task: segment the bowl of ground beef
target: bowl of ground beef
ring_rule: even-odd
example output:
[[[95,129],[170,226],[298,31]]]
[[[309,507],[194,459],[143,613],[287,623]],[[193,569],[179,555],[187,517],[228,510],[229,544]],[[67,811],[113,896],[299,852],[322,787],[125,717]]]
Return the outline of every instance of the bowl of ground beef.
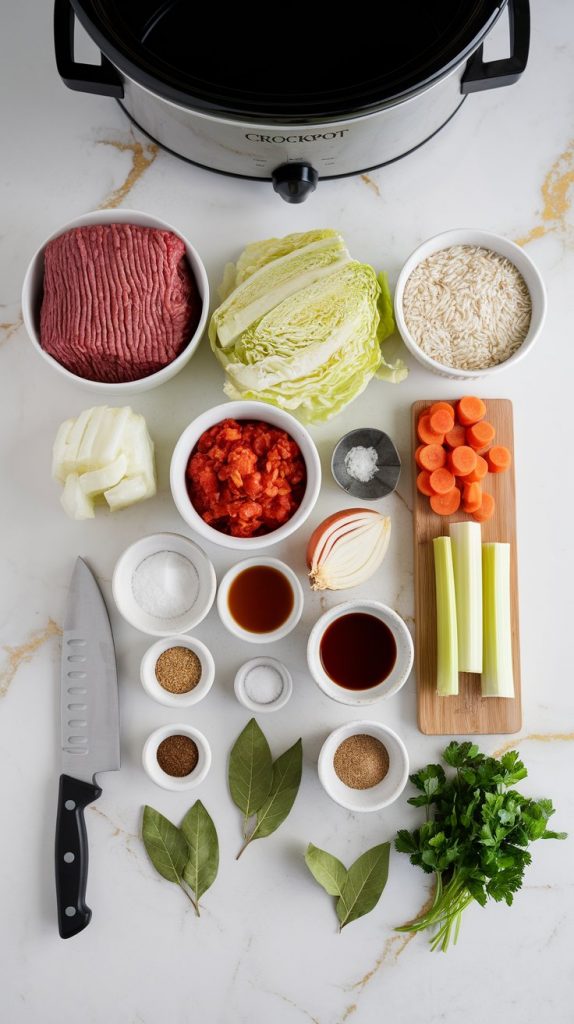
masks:
[[[250,401],[236,401],[222,404],[202,413],[184,430],[175,447],[171,462],[170,481],[174,501],[185,522],[200,536],[221,546],[246,552],[270,546],[290,535],[307,519],[317,500],[321,483],[321,468],[317,449],[307,430],[292,415],[265,403]]]
[[[85,214],[56,230],[37,250],[28,267],[22,290],[23,319],[32,343],[44,360],[61,374],[90,391],[127,395],[154,388],[179,372],[192,356],[204,333],[209,307],[209,288],[205,267],[192,244],[169,224],[155,217],[134,210],[101,210]]]

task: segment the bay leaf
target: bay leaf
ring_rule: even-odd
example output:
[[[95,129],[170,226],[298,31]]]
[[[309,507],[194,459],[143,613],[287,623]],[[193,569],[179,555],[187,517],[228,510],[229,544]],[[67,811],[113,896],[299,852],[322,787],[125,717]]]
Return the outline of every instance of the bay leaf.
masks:
[[[278,828],[288,815],[293,805],[299,789],[302,772],[302,740],[300,739],[274,762],[272,770],[272,785],[268,796],[264,803],[257,812],[257,823],[249,839],[256,839],[265,837],[271,834]]]
[[[262,806],[270,793],[273,780],[273,772],[272,757],[268,742],[254,718],[252,718],[240,734],[231,751],[229,760],[228,777],[230,791],[233,800],[243,813],[246,819],[258,811]]]
[[[183,872],[183,878],[194,893],[197,901],[212,885],[217,875],[219,863],[219,846],[217,833],[213,820],[200,800],[197,800],[184,817],[181,828],[189,849],[189,856]]]
[[[346,925],[371,911],[376,905],[383,891],[387,881],[389,865],[390,843],[387,842],[376,846],[367,851],[358,858],[348,870],[346,881],[336,907],[341,929]]]
[[[180,884],[189,855],[187,842],[182,832],[158,811],[147,805],[144,808],[142,827],[142,838],[147,852],[155,868],[166,880]]]
[[[340,897],[347,879],[347,870],[340,860],[328,852],[317,847],[310,843],[305,854],[305,861],[314,878],[326,891],[329,895]]]

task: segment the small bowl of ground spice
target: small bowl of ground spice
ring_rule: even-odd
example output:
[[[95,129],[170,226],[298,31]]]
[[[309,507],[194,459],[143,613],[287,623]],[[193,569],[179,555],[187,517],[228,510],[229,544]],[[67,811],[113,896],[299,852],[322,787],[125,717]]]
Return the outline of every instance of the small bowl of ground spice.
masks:
[[[186,707],[196,704],[204,698],[210,690],[215,678],[215,665],[210,651],[202,642],[193,637],[177,635],[164,638],[152,645],[143,656],[140,668],[140,678],[144,690],[159,703],[168,707]]]
[[[187,725],[179,723],[158,728],[148,738],[144,746],[142,754],[143,767],[151,780],[164,789],[175,791],[187,790],[198,786],[207,776],[211,763],[211,749],[205,736],[198,730]]]
[[[395,801],[403,790],[408,779],[409,763],[406,747],[398,735],[391,729],[377,722],[365,720],[359,720],[337,728],[326,739],[320,752],[318,763],[318,772],[321,783],[326,792],[335,802],[351,811],[364,812],[380,810]]]

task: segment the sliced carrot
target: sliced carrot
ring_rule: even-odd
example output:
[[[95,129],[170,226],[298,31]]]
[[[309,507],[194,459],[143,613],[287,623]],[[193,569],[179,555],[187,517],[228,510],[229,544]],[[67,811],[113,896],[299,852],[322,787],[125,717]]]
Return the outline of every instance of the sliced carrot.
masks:
[[[477,453],[477,460],[475,469],[463,478],[465,483],[469,483],[480,482],[488,474],[488,464],[487,460]]]
[[[459,423],[465,426],[470,426],[478,422],[484,418],[486,414],[486,406],[483,400],[475,396],[464,396],[457,404],[457,416]]]
[[[474,519],[478,522],[484,522],[490,519],[494,515],[495,507],[495,501],[491,494],[483,492],[481,505],[479,509],[472,513]]]
[[[461,495],[459,488],[455,486],[450,491],[445,494],[433,494],[430,498],[430,504],[432,509],[436,514],[446,516],[451,515],[457,511],[460,505]]]
[[[431,445],[421,446],[422,450],[420,451],[418,463],[421,469],[425,469],[432,473],[435,470],[445,465],[446,459],[446,453],[442,445],[436,444],[429,444]]]
[[[455,476],[465,476],[475,470],[477,462],[477,456],[473,449],[465,445],[454,448],[451,452],[448,458],[448,467]]]
[[[506,471],[511,466],[511,454],[508,448],[504,446],[498,445],[490,448],[486,457],[488,468],[491,473],[500,473]]]
[[[454,412],[441,408],[430,413],[430,421],[431,429],[439,433],[445,434],[454,427]]]
[[[463,425],[456,424],[453,428],[446,433],[445,438],[445,443],[452,449],[466,444],[466,431]]]
[[[462,503],[463,511],[470,514],[480,510],[482,503],[482,489],[478,481],[464,484],[462,495]]]
[[[426,470],[422,470],[417,476],[416,485],[419,492],[431,498],[434,492],[430,485],[430,473]]]
[[[495,430],[491,423],[483,420],[467,428],[466,432],[467,444],[475,450],[482,449],[491,445],[495,436]]]
[[[447,494],[455,485],[455,477],[447,468],[438,468],[430,474],[430,486],[434,493],[441,494]]]
[[[437,444],[442,445],[444,440],[444,434],[433,431],[430,422],[430,415],[427,413],[420,416],[419,418],[417,430],[419,439],[425,444]]]
[[[419,444],[415,451],[415,456],[414,454],[416,465],[421,469],[423,468],[420,461],[420,455],[422,451],[426,446],[422,444]]]
[[[449,402],[445,401],[439,401],[432,404],[430,408],[429,412],[431,416],[437,411],[441,409],[451,414],[454,421],[455,417],[455,412],[453,404]]]

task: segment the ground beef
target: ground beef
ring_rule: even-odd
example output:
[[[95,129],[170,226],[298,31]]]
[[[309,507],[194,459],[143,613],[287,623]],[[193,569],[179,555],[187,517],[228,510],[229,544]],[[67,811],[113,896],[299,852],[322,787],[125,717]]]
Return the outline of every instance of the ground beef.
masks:
[[[193,275],[186,258],[184,242],[172,232],[121,223],[74,228],[48,243],[45,252],[44,290],[41,312],[40,331],[42,347],[68,370],[86,379],[110,383],[126,382],[146,377],[172,362],[183,349],[198,324],[202,304]]]

